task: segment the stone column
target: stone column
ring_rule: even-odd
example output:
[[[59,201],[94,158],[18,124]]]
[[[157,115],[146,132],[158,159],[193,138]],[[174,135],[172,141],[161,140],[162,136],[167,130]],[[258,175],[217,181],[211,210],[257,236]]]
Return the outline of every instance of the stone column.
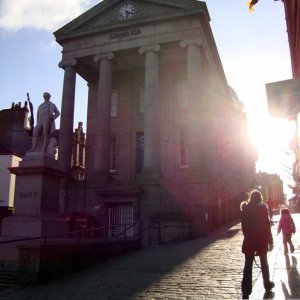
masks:
[[[97,116],[97,108],[98,86],[98,81],[96,78],[95,81],[88,83],[88,102],[87,113],[86,136],[86,154],[85,175],[87,180],[93,179],[94,174],[95,156],[95,147],[94,149],[95,143],[96,132]]]
[[[200,104],[199,98],[201,91],[202,68],[201,53],[201,49],[202,43],[200,39],[191,40],[181,41],[180,46],[186,49],[187,71],[187,77],[189,88],[189,104]]]
[[[192,214],[196,221],[196,231],[198,236],[200,233],[206,235],[208,232],[208,227],[210,216],[208,212],[209,186],[208,184],[209,178],[209,164],[207,160],[207,153],[212,150],[207,140],[209,130],[207,126],[208,118],[211,118],[210,113],[206,111],[206,101],[208,100],[203,97],[204,78],[203,73],[203,66],[201,54],[202,42],[199,38],[194,40],[188,40],[180,42],[180,46],[186,49],[187,76],[189,92],[189,102],[188,106],[189,112],[189,117],[187,126],[188,132],[189,156],[189,172],[194,181],[198,183],[198,191],[195,195],[195,198],[198,198],[200,203],[196,205],[192,211]]]
[[[65,69],[63,88],[62,100],[61,109],[61,117],[59,139],[59,158],[58,156],[59,163],[63,171],[70,175],[71,175],[71,162],[72,152],[73,134],[74,112],[75,96],[76,74],[75,66],[77,62],[74,58],[72,61],[66,62],[61,62],[58,66]]]
[[[153,45],[155,46],[143,47],[139,49],[139,54],[145,54],[145,101],[144,124],[144,174],[151,173],[158,173],[159,171],[160,151],[159,147],[160,137],[159,131],[160,126],[159,103],[159,58],[157,52],[161,50],[159,45]]]
[[[201,168],[205,163],[205,135],[207,134],[204,129],[205,127],[203,123],[205,114],[203,110],[202,102],[203,100],[201,96],[203,83],[202,78],[202,72],[201,49],[202,43],[200,39],[193,40],[181,41],[180,46],[186,49],[187,76],[188,86],[188,98],[189,118],[187,126],[188,133],[189,155],[189,163],[190,169]]]
[[[110,156],[111,113],[111,103],[112,69],[111,61],[114,57],[112,53],[107,53],[109,54],[98,55],[93,58],[95,62],[99,63],[99,79],[98,88],[97,111],[97,122],[96,126],[95,147],[95,156],[94,169],[96,174],[101,175],[108,175],[109,170]]]

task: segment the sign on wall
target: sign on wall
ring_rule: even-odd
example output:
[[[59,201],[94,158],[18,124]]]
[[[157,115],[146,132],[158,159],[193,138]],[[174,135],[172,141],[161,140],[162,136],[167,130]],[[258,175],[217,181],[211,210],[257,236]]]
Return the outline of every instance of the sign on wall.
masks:
[[[288,118],[296,116],[299,111],[300,113],[300,78],[293,79],[276,82],[266,84],[266,88],[268,103],[269,112],[272,117],[281,118]]]

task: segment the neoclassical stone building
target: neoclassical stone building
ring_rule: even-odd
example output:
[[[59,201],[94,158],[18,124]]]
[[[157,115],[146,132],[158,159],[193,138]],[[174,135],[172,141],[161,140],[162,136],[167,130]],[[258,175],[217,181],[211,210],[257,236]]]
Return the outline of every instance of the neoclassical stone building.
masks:
[[[86,141],[86,172],[84,181],[67,180],[62,191],[62,208],[65,213],[80,212],[94,215],[98,226],[111,226],[139,221],[143,221],[143,228],[153,225],[151,230],[144,232],[152,243],[157,237],[157,224],[160,224],[160,237],[166,241],[198,236],[204,234],[237,215],[242,193],[250,189],[255,171],[255,154],[247,137],[247,121],[239,102],[227,83],[220,59],[209,23],[210,19],[205,2],[193,0],[105,0],[54,33],[57,41],[63,48],[60,65],[64,70],[59,153],[59,162],[66,173],[71,173],[71,161],[76,74],[86,80],[89,90],[87,99],[76,99],[88,102]],[[120,229],[111,229],[108,235],[113,236]],[[134,235],[135,229],[129,234]]]

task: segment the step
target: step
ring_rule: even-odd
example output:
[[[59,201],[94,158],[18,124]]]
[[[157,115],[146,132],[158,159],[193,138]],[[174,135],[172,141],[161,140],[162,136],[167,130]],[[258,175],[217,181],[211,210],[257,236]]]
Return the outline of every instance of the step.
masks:
[[[14,270],[10,270],[0,269],[0,290],[3,290],[17,285],[18,275],[18,271]]]

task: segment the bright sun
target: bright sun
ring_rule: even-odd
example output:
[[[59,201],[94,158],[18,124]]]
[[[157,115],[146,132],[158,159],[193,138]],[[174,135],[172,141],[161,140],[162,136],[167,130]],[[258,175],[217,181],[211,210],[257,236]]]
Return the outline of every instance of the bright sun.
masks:
[[[290,143],[295,135],[295,123],[290,121],[276,119],[268,117],[263,118],[257,118],[253,120],[249,120],[249,134],[257,150],[258,158],[256,167],[257,171],[264,171],[270,173],[276,173],[279,175],[286,185],[293,182],[292,175],[292,165],[294,161],[294,154],[289,148]]]

